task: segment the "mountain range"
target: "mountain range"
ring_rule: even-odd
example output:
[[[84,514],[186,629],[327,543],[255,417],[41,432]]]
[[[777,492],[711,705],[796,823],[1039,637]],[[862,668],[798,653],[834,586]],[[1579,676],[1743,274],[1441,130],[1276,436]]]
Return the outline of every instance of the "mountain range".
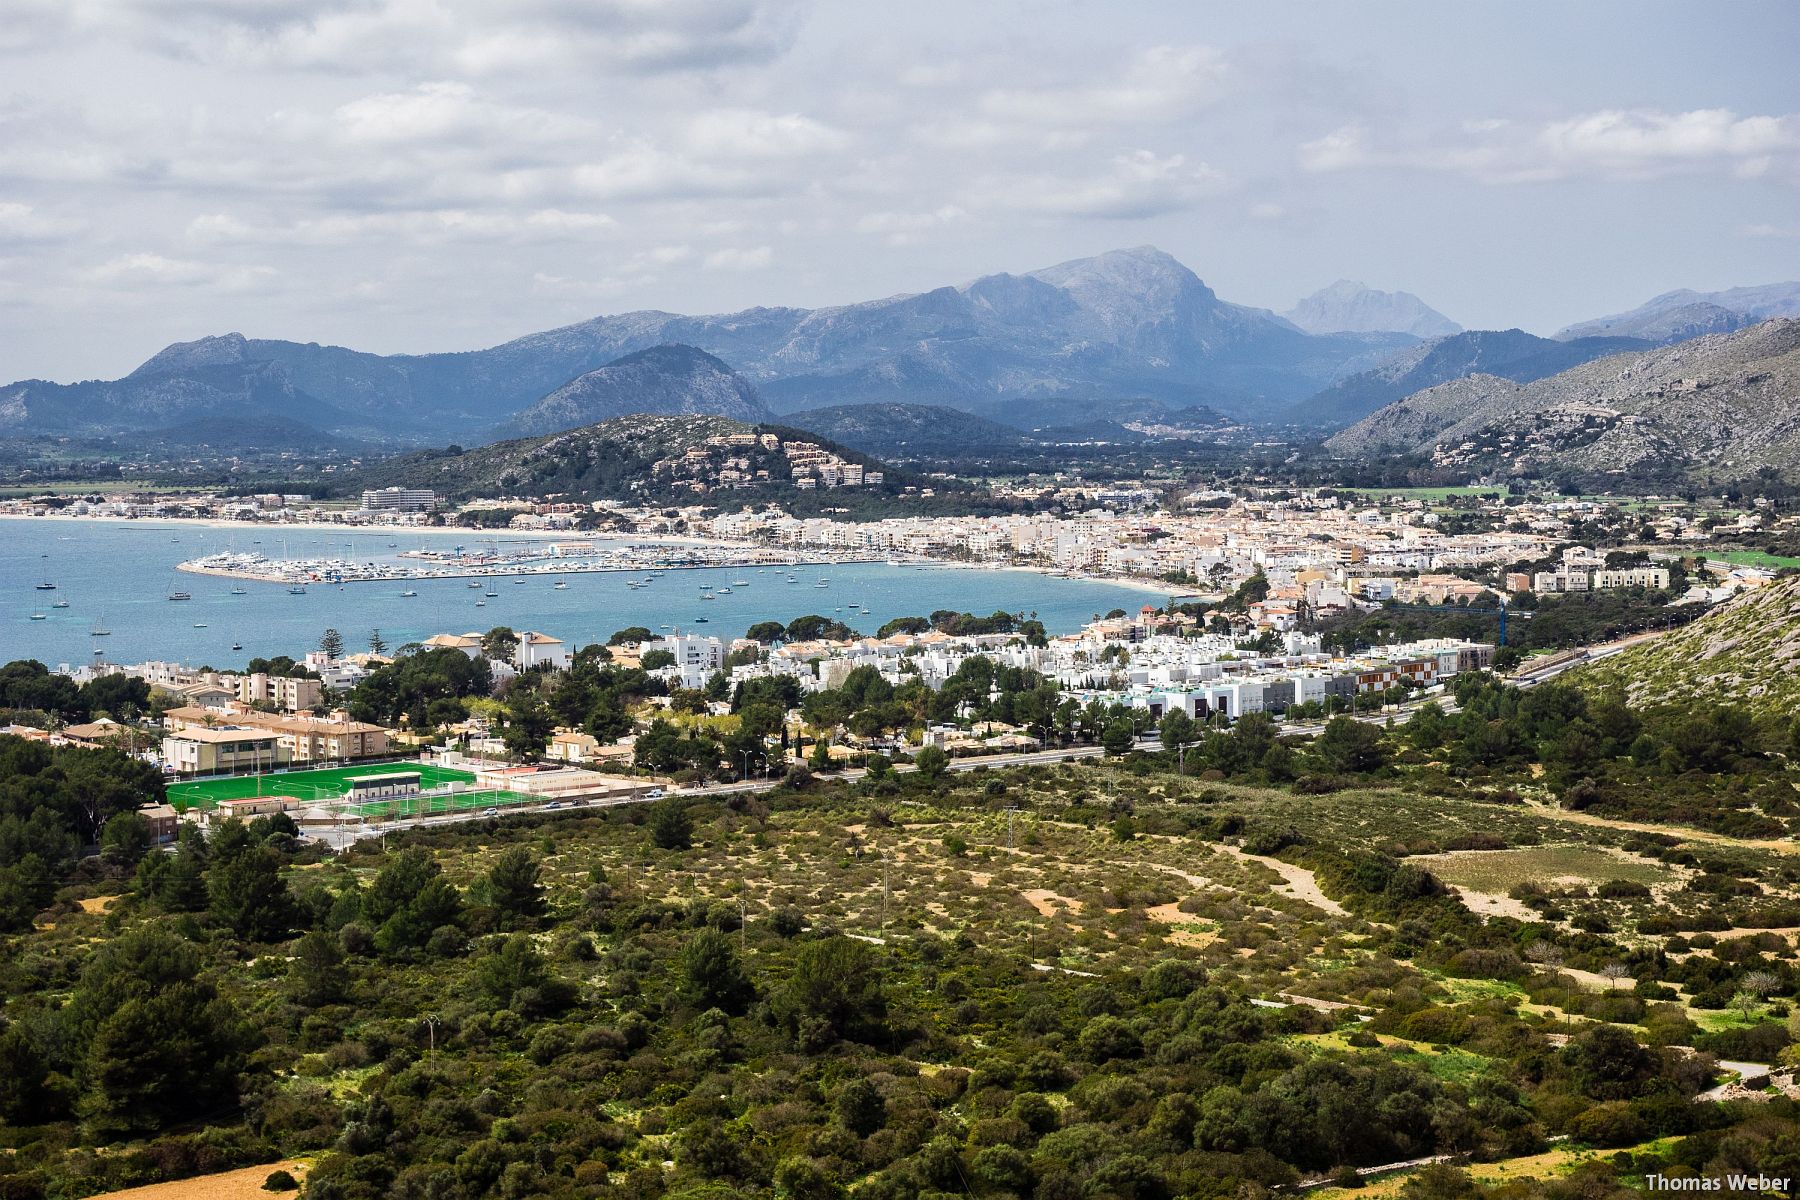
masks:
[[[1388,332],[1309,334],[1272,312],[1223,301],[1190,270],[1160,250],[1139,246],[1022,274],[993,274],[966,284],[831,308],[758,308],[713,317],[646,311],[606,316],[470,352],[383,356],[337,347],[226,334],[168,346],[122,380],[63,385],[27,380],[0,389],[0,434],[109,432],[207,419],[228,408],[295,417],[329,433],[394,443],[454,437],[466,440],[558,419],[555,412],[579,412],[581,388],[531,412],[572,381],[640,351],[673,342],[693,347],[728,363],[775,413],[845,403],[896,402],[965,406],[1002,399],[1145,396],[1184,406],[1202,402],[1241,417],[1272,412],[1413,342],[1408,334]]]
[[[1482,373],[1522,383],[1539,379],[1604,355],[1649,347],[1650,342],[1620,337],[1586,337],[1565,341],[1542,338],[1517,329],[1498,331],[1466,331],[1424,342],[1396,353],[1381,365],[1342,379],[1295,407],[1288,414],[1293,423],[1317,429],[1337,429],[1355,423],[1388,404],[1426,388]]]
[[[1429,455],[1435,465],[1469,475],[1549,475],[1597,481],[1624,476],[1643,481],[1710,478],[1722,481],[1746,478],[1763,468],[1800,469],[1800,319],[1775,319],[1734,332],[1603,357],[1529,383],[1480,373],[1425,389],[1389,405],[1326,441],[1327,449],[1346,456]]]
[[[1100,437],[1145,429],[1203,427],[1207,421],[1341,428],[1406,395],[1481,372],[1525,384],[1604,354],[1667,342],[1800,309],[1800,284],[1666,294],[1629,313],[1575,325],[1549,340],[1517,331],[1464,331],[1414,296],[1341,281],[1298,303],[1286,316],[1222,299],[1186,266],[1147,245],[911,294],[818,309],[763,307],[706,317],[647,310],[604,316],[471,352],[382,356],[342,347],[225,334],[169,345],[122,379],[61,384],[32,379],[0,387],[0,437],[139,437],[195,446],[256,441],[395,449],[546,433],[629,412],[716,413],[756,422],[780,414],[863,405],[951,408],[1059,439],[1072,429]],[[905,436],[910,417],[885,407],[894,428],[866,433],[891,445]],[[1159,409],[1129,420],[1111,410],[1131,403]]]
[[[1625,337],[1665,344],[1714,333],[1729,332],[1776,317],[1800,317],[1800,281],[1703,293],[1685,289],[1664,293],[1627,312],[1571,325],[1555,334],[1558,339],[1567,340],[1600,336]]]

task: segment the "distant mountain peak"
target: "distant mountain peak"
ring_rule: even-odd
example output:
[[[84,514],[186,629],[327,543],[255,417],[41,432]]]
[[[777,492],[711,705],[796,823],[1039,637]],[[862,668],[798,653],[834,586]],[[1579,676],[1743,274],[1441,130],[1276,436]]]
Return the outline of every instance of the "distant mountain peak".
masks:
[[[1283,315],[1297,327],[1312,334],[1395,332],[1428,339],[1462,332],[1462,327],[1409,292],[1387,292],[1371,288],[1359,281],[1341,279],[1303,299]]]
[[[247,361],[250,342],[242,333],[232,332],[169,345],[134,370],[129,377],[139,377]]]
[[[770,415],[752,386],[719,358],[696,347],[679,343],[664,343],[632,353],[574,378],[519,414],[509,429],[528,434],[550,433],[630,414],[705,414],[750,421],[764,420]]]

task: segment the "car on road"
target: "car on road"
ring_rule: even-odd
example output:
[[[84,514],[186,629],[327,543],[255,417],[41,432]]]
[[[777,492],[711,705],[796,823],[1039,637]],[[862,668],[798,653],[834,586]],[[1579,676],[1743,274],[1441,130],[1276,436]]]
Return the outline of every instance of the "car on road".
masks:
[[[665,794],[664,789],[657,787],[648,790],[645,794],[645,798],[650,799],[657,799],[662,798]]]
[[[489,807],[484,810],[482,815],[488,817],[495,817],[499,815],[497,807]]]
[[[563,807],[562,801],[553,801],[543,805],[543,811],[557,810]]]

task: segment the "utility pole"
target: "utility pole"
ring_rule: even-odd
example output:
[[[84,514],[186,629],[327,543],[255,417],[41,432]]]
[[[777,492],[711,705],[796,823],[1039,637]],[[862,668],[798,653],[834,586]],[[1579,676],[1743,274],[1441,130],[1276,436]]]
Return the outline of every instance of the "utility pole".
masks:
[[[880,932],[884,938],[886,925],[890,892],[890,863],[884,856],[883,865],[883,891]]]
[[[428,1029],[428,1062],[435,1057],[435,1030],[439,1023],[439,1017],[434,1013],[425,1015],[424,1020]]]

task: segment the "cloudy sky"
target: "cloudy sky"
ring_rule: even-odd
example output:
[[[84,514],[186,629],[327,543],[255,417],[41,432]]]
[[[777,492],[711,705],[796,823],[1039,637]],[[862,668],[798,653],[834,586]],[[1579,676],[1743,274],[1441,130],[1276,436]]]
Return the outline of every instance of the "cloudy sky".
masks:
[[[1782,0],[1693,3],[1281,4],[909,1],[903,5],[747,0],[4,0],[0,22],[0,379],[113,377],[171,341],[231,330],[389,352],[470,348],[605,312],[648,307],[693,312],[854,301],[1149,242],[1172,252],[1228,299],[1280,309],[1340,276],[1413,291],[1466,325],[1549,330],[1680,286],[1706,289],[1800,277],[1800,7]]]

